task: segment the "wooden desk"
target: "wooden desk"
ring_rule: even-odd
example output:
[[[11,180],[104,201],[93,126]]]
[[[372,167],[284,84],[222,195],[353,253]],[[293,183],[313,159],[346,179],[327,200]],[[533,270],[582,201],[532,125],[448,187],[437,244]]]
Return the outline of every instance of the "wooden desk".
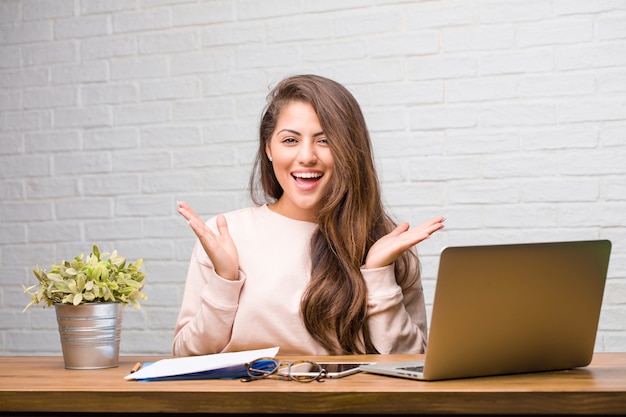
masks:
[[[565,371],[432,382],[422,382],[361,373],[341,379],[307,383],[266,380],[243,383],[238,380],[222,380],[147,382],[127,381],[123,378],[137,361],[155,361],[156,357],[122,357],[118,368],[99,370],[65,370],[61,357],[0,357],[0,415],[37,415],[42,412],[113,413],[149,413],[284,414],[567,414],[626,414],[626,353],[597,353],[589,367]],[[415,359],[415,355],[364,355],[357,358],[369,361],[387,362]],[[354,360],[357,356],[325,358]],[[319,361],[324,357],[310,358]]]

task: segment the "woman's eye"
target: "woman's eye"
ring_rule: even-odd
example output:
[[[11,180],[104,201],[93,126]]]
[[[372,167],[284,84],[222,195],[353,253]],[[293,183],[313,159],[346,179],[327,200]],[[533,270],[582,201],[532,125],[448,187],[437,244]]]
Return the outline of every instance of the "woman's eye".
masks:
[[[318,140],[318,144],[319,143],[326,145],[328,144],[328,139],[326,138],[322,138]]]
[[[292,144],[296,142],[296,139],[292,137],[286,137],[288,138],[284,138],[282,142],[288,144]]]

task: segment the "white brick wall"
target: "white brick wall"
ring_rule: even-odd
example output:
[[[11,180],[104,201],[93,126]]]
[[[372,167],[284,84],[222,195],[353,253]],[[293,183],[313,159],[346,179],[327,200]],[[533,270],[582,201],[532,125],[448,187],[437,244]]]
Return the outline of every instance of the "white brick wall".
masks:
[[[446,245],[608,238],[614,242],[597,344],[597,351],[626,351],[626,2],[597,0],[448,0],[426,1],[378,0],[317,1],[197,0],[2,0],[0,10],[0,354],[60,354],[54,311],[38,308],[20,313],[28,300],[20,285],[35,283],[31,269],[87,252],[95,242],[104,250],[116,248],[130,258],[144,257],[149,299],[140,311],[125,309],[122,354],[169,354],[194,235],[175,211],[175,200],[187,200],[205,217],[247,205],[246,184],[256,146],[257,125],[268,87],[287,75],[304,72],[328,76],[346,84],[361,102],[372,134],[386,202],[397,218],[417,223],[437,213],[448,217],[446,230],[420,245],[428,304],[432,302],[439,251]]]

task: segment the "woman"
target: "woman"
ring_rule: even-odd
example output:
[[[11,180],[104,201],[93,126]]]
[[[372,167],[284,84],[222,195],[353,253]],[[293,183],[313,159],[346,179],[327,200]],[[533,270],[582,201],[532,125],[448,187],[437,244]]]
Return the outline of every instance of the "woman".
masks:
[[[434,218],[410,230],[408,223],[394,224],[383,208],[367,127],[358,103],[345,87],[329,79],[312,75],[299,75],[282,80],[271,92],[261,121],[259,147],[250,181],[250,190],[255,206],[216,216],[205,223],[185,202],[179,202],[178,211],[188,222],[198,238],[191,258],[182,306],[176,326],[173,353],[178,356],[196,355],[279,346],[281,354],[312,355],[372,353],[422,353],[426,346],[426,315],[415,245],[443,227],[443,217]]]

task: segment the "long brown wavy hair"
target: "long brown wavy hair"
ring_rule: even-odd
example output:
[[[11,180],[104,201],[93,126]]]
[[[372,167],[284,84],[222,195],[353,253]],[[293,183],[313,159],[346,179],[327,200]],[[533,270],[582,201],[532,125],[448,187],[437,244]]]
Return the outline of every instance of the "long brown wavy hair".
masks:
[[[381,237],[393,230],[396,225],[383,208],[378,179],[373,159],[371,141],[360,106],[351,93],[339,83],[317,75],[297,75],[285,79],[273,88],[267,98],[268,102],[260,122],[259,146],[250,180],[251,199],[257,204],[276,201],[282,196],[283,190],[275,176],[272,166],[266,155],[266,145],[271,139],[281,110],[292,101],[308,102],[314,108],[334,158],[334,172],[330,182],[328,195],[324,197],[323,206],[317,215],[318,228],[311,240],[312,271],[310,281],[301,301],[301,314],[305,325],[311,336],[332,354],[378,353],[368,334],[367,315],[367,288],[360,271],[370,247]],[[395,262],[396,280],[403,289],[411,285],[419,278],[419,265],[415,251],[405,251]],[[417,268],[410,268],[410,264],[417,264]]]

